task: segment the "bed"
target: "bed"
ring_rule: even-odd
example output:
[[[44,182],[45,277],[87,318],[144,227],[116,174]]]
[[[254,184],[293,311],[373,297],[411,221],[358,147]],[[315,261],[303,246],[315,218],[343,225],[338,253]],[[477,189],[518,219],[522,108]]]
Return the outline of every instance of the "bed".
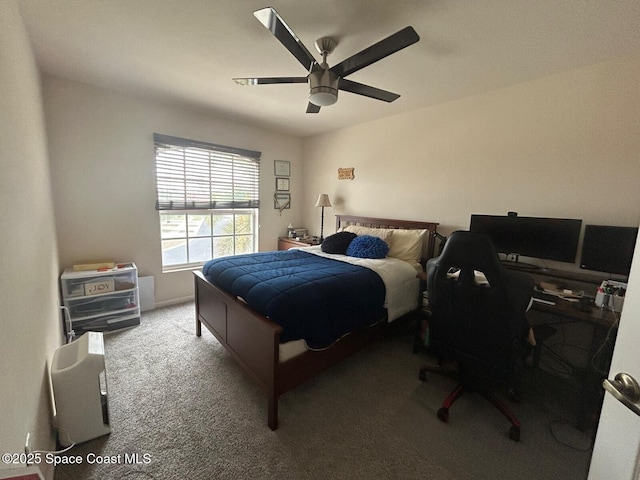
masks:
[[[402,315],[407,307],[396,309],[387,304],[388,298],[384,299],[386,316],[365,327],[359,327],[323,348],[310,349],[304,340],[280,341],[287,336],[282,326],[249,306],[244,298],[239,297],[212,283],[202,271],[195,271],[196,335],[201,337],[203,325],[210,331],[229,353],[267,395],[267,424],[274,431],[278,425],[278,397],[350,356],[381,336],[392,320]],[[424,261],[434,255],[434,236],[438,223],[385,219],[347,215],[336,215],[336,232],[345,229],[361,234],[373,228],[381,231],[401,229],[405,235],[415,231],[426,230],[422,236],[420,255]],[[310,247],[314,254],[322,256],[319,247]],[[388,297],[391,284],[385,282],[385,293]],[[297,258],[302,256],[303,247],[300,254],[289,255]],[[216,278],[216,283],[227,286]],[[415,304],[419,295],[415,294]],[[407,290],[402,287],[395,290]],[[392,318],[387,315],[392,312]]]

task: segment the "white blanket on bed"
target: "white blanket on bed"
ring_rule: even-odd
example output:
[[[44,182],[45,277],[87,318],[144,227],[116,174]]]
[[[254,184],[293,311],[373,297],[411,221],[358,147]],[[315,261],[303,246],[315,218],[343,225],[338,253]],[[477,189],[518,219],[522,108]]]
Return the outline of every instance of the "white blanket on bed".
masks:
[[[386,292],[385,305],[389,322],[390,322],[417,308],[419,292],[419,281],[416,275],[416,269],[408,262],[392,257],[387,257],[383,259],[367,259],[352,257],[345,255],[323,253],[320,246],[311,246],[309,247],[300,247],[301,250],[317,255],[369,268],[378,274],[384,283]]]

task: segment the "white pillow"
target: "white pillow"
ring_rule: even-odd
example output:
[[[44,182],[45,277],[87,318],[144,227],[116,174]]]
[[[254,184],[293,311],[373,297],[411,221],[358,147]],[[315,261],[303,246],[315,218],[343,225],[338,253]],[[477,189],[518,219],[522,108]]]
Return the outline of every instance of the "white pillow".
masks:
[[[395,230],[389,229],[377,228],[361,226],[353,225],[348,225],[341,230],[344,231],[351,232],[359,236],[365,235],[369,235],[380,238],[386,242],[391,247],[391,240],[392,234]]]
[[[390,248],[388,256],[398,258],[413,264],[415,263],[419,263],[422,256],[423,244],[427,230],[394,229],[389,244]]]
[[[419,263],[422,257],[423,249],[423,242],[428,230],[395,229],[377,228],[352,225],[348,225],[340,230],[351,232],[357,235],[371,235],[382,239],[388,244],[390,248],[388,256],[400,259],[408,262],[421,268]]]

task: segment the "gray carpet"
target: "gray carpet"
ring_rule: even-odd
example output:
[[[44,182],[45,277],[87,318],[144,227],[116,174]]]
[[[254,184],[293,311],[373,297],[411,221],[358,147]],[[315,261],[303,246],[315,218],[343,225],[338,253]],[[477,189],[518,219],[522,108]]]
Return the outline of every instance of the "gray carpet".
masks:
[[[112,434],[76,446],[66,455],[78,455],[84,462],[80,465],[57,466],[55,479],[373,479],[430,479],[435,480],[520,479],[586,479],[590,453],[590,438],[571,427],[571,409],[566,409],[567,402],[548,379],[541,382],[533,373],[522,388],[523,402],[511,406],[523,423],[520,443],[508,439],[509,422],[479,395],[464,396],[452,408],[448,425],[436,419],[437,408],[456,383],[450,379],[431,374],[424,384],[416,378],[420,364],[434,361],[425,353],[411,354],[411,330],[405,327],[280,398],[280,427],[274,432],[266,426],[266,397],[242,371],[206,329],[200,339],[194,333],[194,307],[192,303],[144,312],[140,327],[105,335],[105,342]],[[90,452],[115,463],[89,465]],[[124,456],[139,453],[139,464],[126,463]]]

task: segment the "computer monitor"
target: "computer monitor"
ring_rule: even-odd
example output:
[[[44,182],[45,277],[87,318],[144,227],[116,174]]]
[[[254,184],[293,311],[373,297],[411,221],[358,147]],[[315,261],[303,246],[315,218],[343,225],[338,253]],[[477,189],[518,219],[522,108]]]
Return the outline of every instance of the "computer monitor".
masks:
[[[523,217],[511,214],[506,216],[473,214],[471,218],[470,231],[487,234],[492,240],[498,252],[502,253],[571,263],[575,262],[581,229],[582,220],[576,219],[533,217]]]
[[[638,231],[638,227],[607,226],[599,225],[586,225],[580,261],[580,268],[627,276],[629,275]]]

